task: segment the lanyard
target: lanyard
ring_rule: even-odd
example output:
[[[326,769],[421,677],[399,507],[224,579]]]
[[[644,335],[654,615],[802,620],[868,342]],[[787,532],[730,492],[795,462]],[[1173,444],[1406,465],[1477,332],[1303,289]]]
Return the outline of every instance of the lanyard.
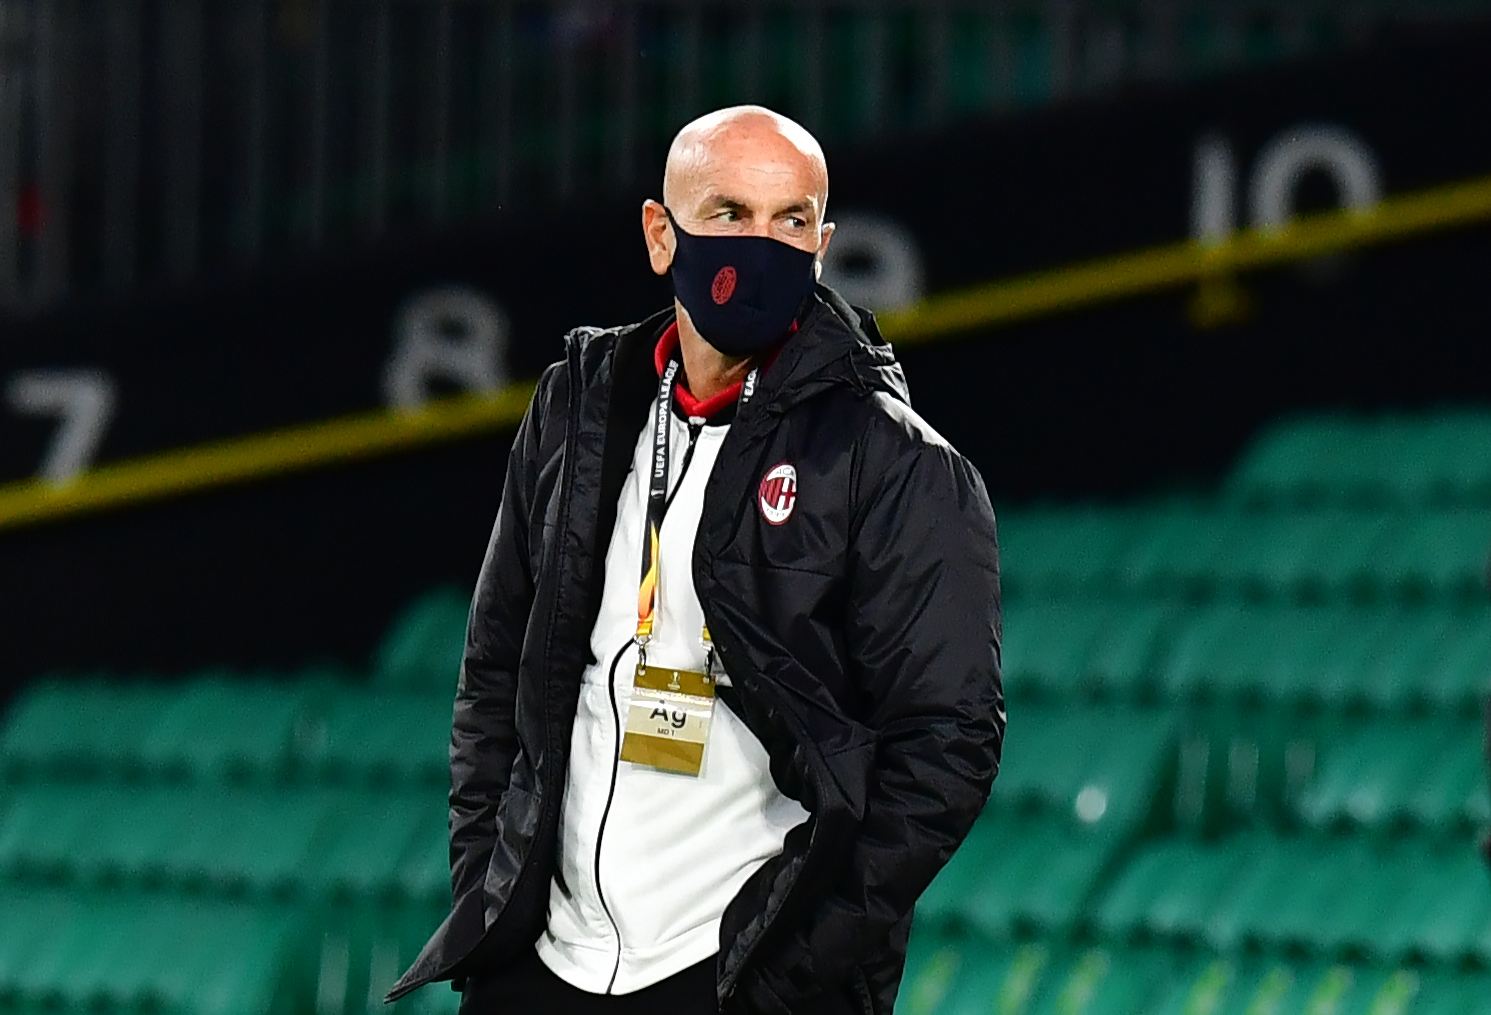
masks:
[[[680,360],[670,357],[660,378],[653,427],[653,452],[641,563],[636,638],[639,648],[639,667],[645,664],[646,646],[655,628],[660,573],[659,534],[669,503],[670,442],[672,405]],[[754,394],[759,377],[759,367],[753,367],[743,382],[739,405],[744,405]],[[706,625],[702,633],[702,641],[712,660],[713,651],[712,642]]]

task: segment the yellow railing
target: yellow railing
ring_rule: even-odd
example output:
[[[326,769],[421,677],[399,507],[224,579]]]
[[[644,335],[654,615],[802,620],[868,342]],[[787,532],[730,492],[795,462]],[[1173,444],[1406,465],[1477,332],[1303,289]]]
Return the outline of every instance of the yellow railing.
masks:
[[[1169,289],[1256,269],[1358,248],[1491,219],[1491,177],[1388,198],[1367,212],[1337,211],[1306,216],[1277,231],[1244,230],[1219,243],[1180,242],[933,296],[907,309],[880,315],[882,330],[894,343],[920,343],[1122,298]],[[93,469],[64,486],[33,479],[0,485],[0,529],[384,454],[513,427],[521,418],[534,387],[521,382],[491,397],[459,396],[438,400],[416,414],[384,410],[116,462]]]
[[[109,464],[90,470],[64,486],[34,479],[0,486],[0,529],[105,507],[130,504],[222,485],[389,453],[515,426],[521,420],[533,391],[532,382],[510,386],[493,397],[457,396],[442,399],[417,412],[376,411],[314,424],[287,428]]]
[[[1094,260],[1081,264],[934,296],[905,310],[879,316],[883,333],[898,343],[930,341],[975,328],[995,326],[1111,300],[1163,290],[1234,273],[1313,258],[1491,218],[1491,177],[1389,198],[1367,211],[1340,210],[1301,217],[1282,230],[1241,230],[1222,242],[1211,244],[1185,241]]]

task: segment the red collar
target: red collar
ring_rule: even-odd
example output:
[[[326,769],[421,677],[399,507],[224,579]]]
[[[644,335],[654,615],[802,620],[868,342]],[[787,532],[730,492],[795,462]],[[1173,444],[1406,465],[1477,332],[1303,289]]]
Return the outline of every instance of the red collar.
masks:
[[[702,401],[695,398],[683,384],[674,384],[674,397],[679,409],[688,417],[708,418],[738,400],[743,384],[742,379],[715,395]],[[671,322],[659,338],[655,351],[655,368],[659,378],[680,343],[677,320]],[[769,367],[781,350],[783,342],[778,344],[769,352],[762,367]],[[788,338],[797,331],[798,325],[794,322],[788,333]]]

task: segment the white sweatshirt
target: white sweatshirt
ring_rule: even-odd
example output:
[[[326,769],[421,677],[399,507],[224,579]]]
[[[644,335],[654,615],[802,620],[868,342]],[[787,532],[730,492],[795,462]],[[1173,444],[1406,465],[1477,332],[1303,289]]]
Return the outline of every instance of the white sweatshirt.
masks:
[[[799,804],[781,794],[772,780],[765,748],[722,701],[716,700],[701,773],[692,777],[619,761],[620,737],[631,695],[637,653],[633,642],[653,434],[644,426],[619,500],[617,522],[606,559],[602,604],[590,641],[595,659],[582,678],[561,821],[559,869],[551,884],[547,929],[536,948],[547,967],[572,986],[594,993],[626,994],[651,985],[717,953],[722,912],[747,878],[781,849],[786,832],[808,816]],[[703,670],[706,655],[700,641],[703,617],[692,579],[692,556],[706,482],[729,426],[692,425],[672,413],[669,480],[675,492],[660,532],[660,576],[656,626],[647,650],[649,665]],[[687,470],[683,468],[692,429],[697,435]]]

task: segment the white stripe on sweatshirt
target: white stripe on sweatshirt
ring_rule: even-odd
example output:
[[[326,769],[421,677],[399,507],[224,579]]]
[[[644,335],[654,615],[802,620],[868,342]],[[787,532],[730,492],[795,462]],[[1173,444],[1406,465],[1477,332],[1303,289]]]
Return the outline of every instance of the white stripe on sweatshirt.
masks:
[[[583,673],[560,828],[559,875],[551,882],[547,931],[536,944],[540,958],[556,975],[578,988],[595,993],[628,994],[653,984],[717,953],[722,912],[747,878],[781,849],[786,832],[808,816],[799,804],[782,795],[772,780],[765,748],[722,702],[717,701],[700,776],[679,775],[617,760],[637,660],[633,639],[652,444],[650,426],[638,436],[632,467],[619,498],[617,521],[606,558],[603,598],[590,643],[596,661]],[[701,426],[688,469],[681,474],[691,427],[673,413],[669,479],[676,491],[660,533],[660,578],[656,628],[648,649],[649,664],[695,670],[703,669],[702,614],[692,579],[692,556],[705,485],[729,426]]]

